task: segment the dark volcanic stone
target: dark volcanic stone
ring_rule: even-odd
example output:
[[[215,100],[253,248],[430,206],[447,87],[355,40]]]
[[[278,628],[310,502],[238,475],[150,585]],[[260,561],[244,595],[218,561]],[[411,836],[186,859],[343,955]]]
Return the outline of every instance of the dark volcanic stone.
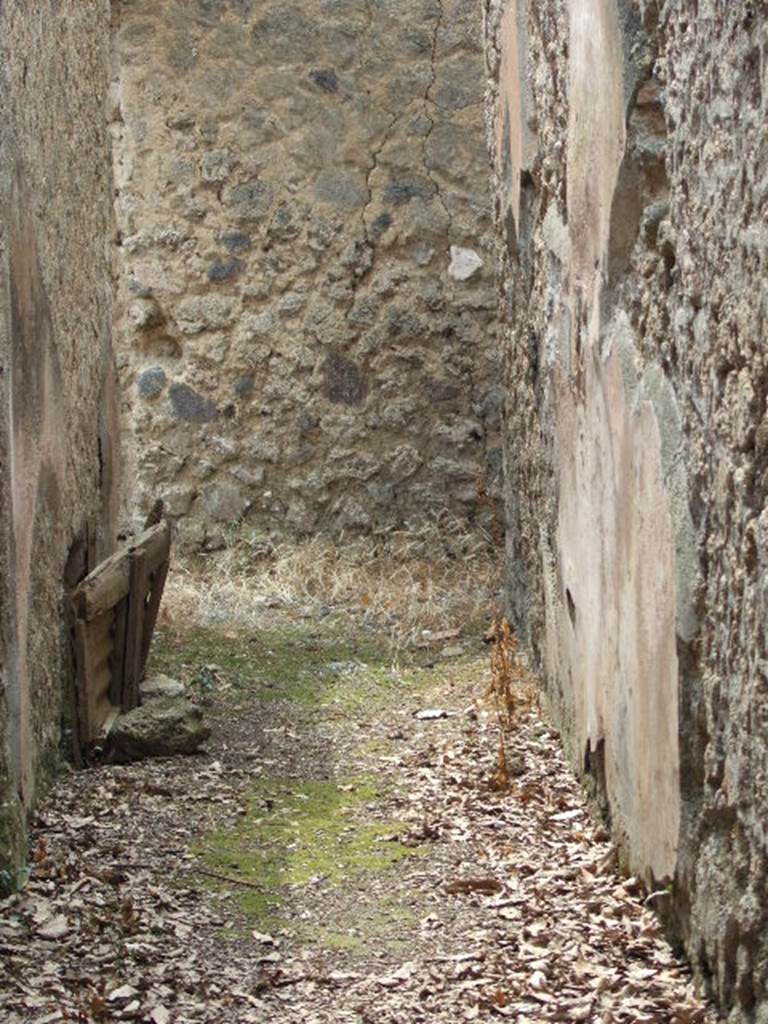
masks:
[[[255,48],[262,55],[266,63],[278,63],[296,60],[298,55],[303,54],[310,56],[316,48],[319,32],[314,19],[306,17],[302,11],[302,5],[281,4],[266,13],[253,27],[252,32]]]
[[[173,383],[170,388],[170,402],[173,415],[177,418],[192,422],[209,422],[216,418],[218,412],[215,404],[202,396],[185,384],[179,383]]]
[[[224,203],[240,221],[258,221],[266,217],[271,207],[275,193],[269,183],[258,180],[254,180],[235,187],[225,196]]]
[[[403,205],[415,198],[428,202],[432,200],[437,190],[433,182],[425,180],[410,179],[412,180],[394,180],[387,187],[384,194],[384,201],[396,206]]]
[[[241,232],[232,232],[221,237],[221,243],[228,252],[233,253],[242,253],[248,250],[251,245],[251,239],[249,235]]]
[[[315,185],[315,195],[319,200],[344,210],[350,211],[365,205],[368,197],[367,189],[359,174],[355,174],[345,170],[331,167],[324,170],[318,175]]]
[[[154,398],[159,396],[162,392],[167,381],[166,375],[164,371],[161,367],[152,367],[141,373],[137,380],[137,389],[141,398]]]
[[[282,205],[276,210],[269,227],[269,237],[284,240],[288,240],[294,238],[299,234],[300,226],[297,222],[293,212],[288,206]]]
[[[339,84],[336,72],[332,69],[326,70],[314,70],[310,72],[309,76],[313,83],[325,92],[332,94],[337,93]]]
[[[233,391],[238,398],[245,399],[252,396],[254,389],[255,379],[253,373],[247,373],[237,379],[233,387]]]
[[[209,281],[215,283],[229,280],[237,276],[243,272],[245,265],[241,260],[234,259],[223,261],[217,261],[209,267],[207,274]]]
[[[325,390],[326,396],[332,403],[356,406],[361,405],[366,393],[366,384],[358,366],[352,361],[337,353],[331,353],[326,361],[325,366]]]
[[[374,237],[379,237],[392,225],[393,221],[392,216],[388,213],[385,212],[378,216],[371,225],[371,232]]]
[[[450,401],[454,400],[461,394],[461,390],[458,385],[445,381],[433,379],[428,379],[425,383],[426,390],[429,397],[435,403]]]

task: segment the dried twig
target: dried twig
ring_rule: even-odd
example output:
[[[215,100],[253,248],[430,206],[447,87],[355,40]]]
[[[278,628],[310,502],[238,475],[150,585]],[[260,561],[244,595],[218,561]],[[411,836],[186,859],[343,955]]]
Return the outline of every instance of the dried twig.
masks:
[[[235,885],[253,889],[263,892],[263,886],[257,883],[250,882],[215,872],[199,868],[192,869],[194,873],[200,875]]]

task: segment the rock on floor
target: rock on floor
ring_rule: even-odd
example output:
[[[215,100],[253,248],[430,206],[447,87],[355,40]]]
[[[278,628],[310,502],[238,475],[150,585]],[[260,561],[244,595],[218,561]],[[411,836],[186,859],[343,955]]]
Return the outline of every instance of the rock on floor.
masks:
[[[186,689],[183,682],[163,674],[155,674],[146,678],[140,685],[140,692],[142,703],[161,698],[179,698],[184,696]]]
[[[201,708],[185,699],[170,697],[156,699],[119,717],[114,724],[110,733],[108,750],[109,758],[113,763],[126,763],[146,758],[195,753],[210,736],[210,729],[204,721]]]

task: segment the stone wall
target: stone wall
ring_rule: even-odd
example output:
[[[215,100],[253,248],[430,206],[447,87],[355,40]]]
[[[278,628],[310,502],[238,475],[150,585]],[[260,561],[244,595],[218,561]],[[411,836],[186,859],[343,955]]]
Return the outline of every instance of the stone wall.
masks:
[[[768,1021],[768,687],[765,632],[767,607],[768,361],[766,354],[768,166],[765,125],[768,96],[768,15],[764,4],[698,0],[662,4],[643,0],[485,0],[490,79],[489,136],[495,154],[498,227],[505,294],[507,414],[504,435],[511,613],[540,670],[575,765],[593,780],[629,869],[662,893],[653,897],[684,943],[699,976],[736,1021]]]
[[[3,468],[0,492],[0,890],[13,885],[24,856],[24,816],[57,759],[69,652],[63,604],[63,591],[111,547],[116,510],[114,483],[120,475],[112,448],[119,421],[111,343],[111,294],[108,243],[113,238],[110,153],[105,114],[110,72],[109,0],[6,0],[0,7],[0,464]]]
[[[489,520],[489,498],[500,489],[499,408],[492,228],[483,120],[484,74],[480,8],[463,0],[263,0],[120,0],[112,122],[116,151],[122,285],[119,330],[132,463],[139,510],[162,495],[185,540],[208,547],[220,545],[229,525],[246,518],[257,530],[298,532],[390,529],[447,509],[462,518]]]

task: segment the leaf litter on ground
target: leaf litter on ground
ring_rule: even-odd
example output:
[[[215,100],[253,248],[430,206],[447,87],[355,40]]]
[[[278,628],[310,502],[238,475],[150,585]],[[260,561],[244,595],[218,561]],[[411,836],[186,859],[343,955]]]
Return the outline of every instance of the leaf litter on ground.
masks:
[[[542,716],[529,681],[510,653],[499,653],[499,625],[495,637],[492,674],[482,653],[436,674],[431,691],[414,697],[391,692],[388,705],[335,717],[320,709],[253,707],[248,729],[236,728],[229,689],[220,690],[212,747],[202,757],[100,767],[63,776],[36,816],[29,884],[0,905],[0,1017],[8,1024],[121,1021],[155,1024],[405,1024],[480,1021],[705,1024],[718,1019],[696,993],[688,971],[667,946],[638,882],[615,874],[613,850],[562,755],[556,732]],[[253,778],[266,770],[299,778],[323,750],[324,771],[340,781],[370,771],[380,782],[375,796],[349,813],[397,825],[378,841],[397,841],[415,853],[378,875],[354,875],[335,885],[321,876],[285,889],[279,922],[248,921],[237,903],[244,882],[223,872],[223,889],[205,887],[198,843],[208,829],[241,819]],[[324,945],[319,938],[333,926],[349,936],[350,944]],[[371,933],[358,941],[364,919],[375,921]]]

